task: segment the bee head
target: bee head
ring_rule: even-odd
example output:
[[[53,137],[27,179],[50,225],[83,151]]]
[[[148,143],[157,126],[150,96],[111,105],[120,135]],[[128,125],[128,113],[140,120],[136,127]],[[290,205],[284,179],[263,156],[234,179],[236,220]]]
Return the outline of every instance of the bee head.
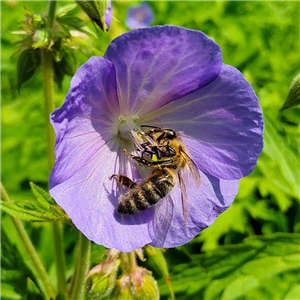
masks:
[[[162,131],[164,134],[164,138],[169,139],[173,139],[177,137],[176,132],[174,130],[170,129],[163,129]]]

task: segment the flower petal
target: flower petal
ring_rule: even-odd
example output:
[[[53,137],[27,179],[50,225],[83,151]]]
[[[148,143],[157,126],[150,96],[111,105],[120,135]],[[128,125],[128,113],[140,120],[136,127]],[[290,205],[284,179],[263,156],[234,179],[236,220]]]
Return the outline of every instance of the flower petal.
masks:
[[[112,64],[104,59],[94,57],[79,69],[72,80],[71,87],[63,106],[55,111],[51,116],[52,124],[56,132],[56,144],[55,148],[56,162],[50,177],[50,194],[55,200],[68,214],[77,228],[90,239],[99,244],[109,247],[116,248],[122,251],[129,251],[142,246],[151,241],[148,233],[147,222],[154,215],[152,210],[125,219],[114,211],[118,205],[118,198],[119,194],[115,193],[116,183],[108,179],[112,174],[121,172],[133,178],[139,177],[135,166],[131,166],[128,159],[122,151],[122,145],[115,140],[111,131],[113,115],[118,111],[117,99],[115,87],[115,73]]]
[[[90,156],[90,162],[85,165],[72,176],[63,182],[51,188],[50,193],[60,206],[64,209],[78,229],[89,239],[100,245],[110,248],[115,248],[124,252],[128,252],[143,246],[151,241],[148,232],[147,223],[153,216],[153,211],[149,210],[135,215],[127,216],[123,216],[116,212],[118,201],[119,193],[116,193],[116,183],[108,178],[114,173],[118,173],[120,166],[120,162],[117,157],[117,152],[113,152],[106,144],[100,150],[94,157]],[[127,170],[128,176],[133,177],[133,174]]]
[[[121,109],[124,113],[135,113],[142,115],[177,99],[187,94],[208,84],[218,76],[221,68],[221,53],[218,45],[201,32],[173,26],[155,26],[155,27],[139,29],[124,34],[112,41],[104,57],[113,63],[116,69],[117,79],[118,93]]]
[[[257,98],[250,84],[246,81],[241,73],[233,67],[227,65],[223,65],[220,75],[210,84],[200,90],[167,105],[162,108],[143,117],[143,122],[147,124],[151,124],[164,127],[169,127],[177,131],[182,131],[182,139],[194,161],[201,170],[215,177],[226,179],[237,179],[245,176],[251,173],[262,150],[263,144],[263,139],[262,135],[263,127],[262,112]]]
[[[152,241],[150,245],[157,247],[176,247],[185,244],[207,227],[212,224],[219,214],[226,210],[230,205],[236,195],[238,190],[239,180],[222,180],[208,175],[201,172],[201,183],[200,188],[196,188],[191,185],[187,187],[187,220],[185,224],[183,215],[181,199],[181,191],[178,184],[174,189],[171,195],[162,200],[156,205],[155,216],[154,220],[149,225],[149,230]]]
[[[105,23],[107,28],[106,29],[107,32],[110,28],[112,17],[112,0],[107,0],[107,7],[104,17]]]
[[[53,186],[65,180],[76,173],[89,159],[87,153],[91,155],[98,152],[99,150],[111,137],[109,130],[112,120],[119,110],[115,86],[115,72],[112,64],[108,61],[99,57],[93,57],[76,72],[71,82],[71,87],[69,92],[62,107],[54,111],[51,115],[51,122],[56,134],[56,148],[55,146],[56,162],[50,180],[50,185]],[[76,160],[75,156],[78,156]]]

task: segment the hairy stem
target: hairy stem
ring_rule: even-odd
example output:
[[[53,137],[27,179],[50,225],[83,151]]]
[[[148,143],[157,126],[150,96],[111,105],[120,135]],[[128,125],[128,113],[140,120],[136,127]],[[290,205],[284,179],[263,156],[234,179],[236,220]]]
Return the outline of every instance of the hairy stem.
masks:
[[[51,283],[45,268],[42,262],[39,257],[37,252],[29,237],[21,220],[11,217],[16,230],[19,236],[19,240],[23,247],[27,253],[29,259],[28,264],[29,268],[33,271],[38,282],[40,288],[44,294],[47,299],[55,299],[56,293]],[[3,201],[9,202],[13,202],[9,197],[4,187],[1,182],[1,197]]]
[[[41,49],[42,64],[42,68],[44,88],[44,96],[45,112],[47,132],[47,141],[48,163],[49,171],[51,170],[54,164],[55,160],[54,153],[54,149],[55,137],[53,129],[49,121],[50,113],[53,112],[55,106],[54,103],[54,79],[53,58],[52,53],[46,48]],[[63,237],[62,224],[59,222],[54,222],[52,226],[53,226],[53,230],[55,253],[55,258],[57,274],[57,285],[58,291],[62,293],[66,293],[67,289],[66,277],[64,252],[63,245]]]
[[[57,287],[59,292],[65,294],[67,293],[66,270],[65,265],[65,259],[63,245],[63,224],[60,222],[54,222],[53,225],[53,231],[55,250],[55,257],[57,272]]]
[[[134,272],[136,269],[137,268],[136,255],[134,251],[130,252],[128,254],[128,268],[130,272]]]
[[[54,103],[54,76],[53,57],[51,52],[47,48],[41,49],[42,69],[43,77],[44,99],[45,113],[47,132],[47,141],[48,163],[48,167],[50,171],[54,164],[55,160],[54,153],[54,149],[55,137],[53,129],[49,121],[51,112],[53,112],[55,106]]]
[[[85,285],[90,264],[91,245],[91,241],[90,241],[83,235],[79,232],[79,235],[78,250],[76,263],[74,276],[72,280],[70,295],[70,299],[84,299],[84,293]]]
[[[48,28],[50,28],[51,29],[53,25],[55,15],[56,5],[56,0],[49,0],[47,9],[48,21]]]

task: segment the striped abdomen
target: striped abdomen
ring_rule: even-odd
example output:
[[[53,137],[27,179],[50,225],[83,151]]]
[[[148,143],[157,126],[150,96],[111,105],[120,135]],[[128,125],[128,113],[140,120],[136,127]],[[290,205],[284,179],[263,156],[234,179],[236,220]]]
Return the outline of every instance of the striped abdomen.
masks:
[[[153,205],[168,194],[175,185],[175,176],[171,173],[166,169],[160,170],[155,170],[150,177],[143,181],[138,184],[121,197],[120,202],[118,208],[118,212],[122,214],[133,214],[146,209]]]

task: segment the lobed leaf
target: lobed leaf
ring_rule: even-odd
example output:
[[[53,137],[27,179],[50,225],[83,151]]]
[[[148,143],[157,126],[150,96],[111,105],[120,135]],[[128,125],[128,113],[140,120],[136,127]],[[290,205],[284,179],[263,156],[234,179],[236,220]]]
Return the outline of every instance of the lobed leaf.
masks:
[[[1,202],[1,209],[12,216],[19,219],[26,221],[40,222],[47,221],[54,221],[63,220],[65,216],[59,216],[56,212],[56,211],[50,208],[49,210],[45,210],[42,212],[36,210],[36,206],[27,204],[22,204],[22,205],[14,203],[10,203],[2,201]]]
[[[34,195],[36,196],[36,200],[33,199],[18,203],[8,202],[1,201],[1,209],[12,216],[19,219],[27,221],[34,221],[38,222],[51,221],[68,220],[67,216],[64,212],[54,201],[49,194],[39,187],[34,184],[35,183],[30,183],[30,185]]]
[[[32,48],[28,48],[21,52],[18,59],[17,66],[17,88],[19,92],[23,84],[27,82],[34,74],[36,69],[40,64],[40,56],[39,51]]]
[[[288,294],[294,295],[299,289],[300,255],[299,250],[300,242],[300,234],[280,234],[282,233],[269,236],[257,236],[245,239],[242,244],[235,245],[223,246],[209,253],[193,255],[191,262],[175,266],[171,276],[175,292],[179,295],[187,295],[188,299],[202,299],[209,300],[222,299],[227,300],[252,299],[284,299]],[[161,279],[159,283],[162,287],[161,292],[162,295],[167,295],[167,286]],[[284,279],[285,284],[278,284],[275,290],[271,288],[273,282],[280,282]],[[204,272],[202,268],[196,265],[197,263],[203,265],[208,272]],[[265,298],[261,298],[263,294]]]
[[[288,147],[287,141],[283,137],[278,134],[279,129],[277,127],[276,123],[269,118],[265,116],[264,147],[264,155],[268,156],[270,164],[267,164],[266,161],[260,160],[258,162],[258,166],[261,171],[269,181],[270,181],[284,192],[291,196],[300,201],[299,194],[299,178],[300,174],[299,171],[297,155]]]
[[[25,265],[16,245],[11,242],[6,233],[3,227],[1,229],[1,299],[23,299],[22,296],[26,294],[27,289],[26,278],[32,276],[31,272],[26,265]]]
[[[51,196],[45,191],[41,188],[36,185],[32,182],[30,182],[30,186],[34,195],[35,195],[40,205],[45,207],[48,208],[49,204],[54,205],[55,205],[55,202]]]

